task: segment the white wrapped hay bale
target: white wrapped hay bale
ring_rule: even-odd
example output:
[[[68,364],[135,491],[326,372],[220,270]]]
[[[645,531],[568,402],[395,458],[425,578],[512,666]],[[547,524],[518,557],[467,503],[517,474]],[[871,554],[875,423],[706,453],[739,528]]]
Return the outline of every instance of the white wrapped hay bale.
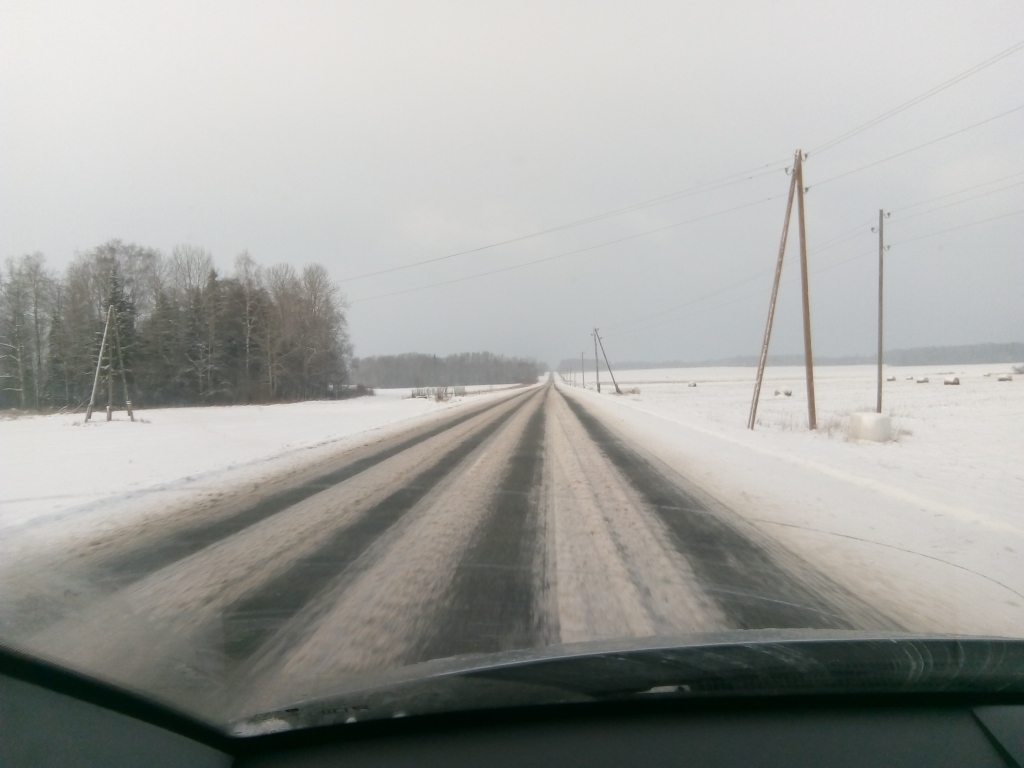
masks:
[[[863,440],[877,442],[888,442],[891,438],[891,422],[888,416],[872,412],[856,412],[850,415],[848,436],[850,440]]]
[[[929,383],[929,379],[926,375],[925,377],[920,377],[916,379],[916,383]]]
[[[944,379],[944,385],[960,385],[959,377],[948,377]]]
[[[1008,374],[999,375],[997,380],[1001,382],[1007,382],[1012,381],[1012,375]]]

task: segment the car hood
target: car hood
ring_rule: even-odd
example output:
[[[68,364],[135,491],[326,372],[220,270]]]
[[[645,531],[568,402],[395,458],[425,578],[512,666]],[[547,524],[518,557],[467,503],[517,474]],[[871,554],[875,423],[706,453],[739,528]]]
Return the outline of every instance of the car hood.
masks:
[[[366,681],[352,680],[345,688],[230,720],[229,731],[236,736],[248,736],[349,722],[493,708],[665,697],[706,698],[749,696],[939,693],[1024,693],[1024,640],[990,637],[803,630],[754,630],[568,644],[491,654],[461,656],[409,666]]]

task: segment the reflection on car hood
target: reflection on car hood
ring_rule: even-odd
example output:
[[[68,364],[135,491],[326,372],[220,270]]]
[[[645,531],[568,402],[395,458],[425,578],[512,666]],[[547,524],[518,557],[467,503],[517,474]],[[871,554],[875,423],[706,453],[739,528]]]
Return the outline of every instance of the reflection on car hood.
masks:
[[[374,680],[374,684],[233,720],[231,733],[243,736],[339,723],[488,708],[669,696],[709,698],[736,695],[776,695],[876,693],[1024,693],[1024,640],[959,636],[931,636],[841,631],[785,630],[757,630],[649,638],[627,641],[579,643],[495,654],[462,656],[410,666]]]

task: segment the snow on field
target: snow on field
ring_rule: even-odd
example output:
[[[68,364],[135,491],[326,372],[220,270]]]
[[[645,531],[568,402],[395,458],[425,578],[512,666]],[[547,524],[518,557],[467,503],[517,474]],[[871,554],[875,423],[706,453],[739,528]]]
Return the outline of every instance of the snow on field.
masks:
[[[0,536],[59,519],[74,511],[88,511],[112,499],[167,493],[181,494],[204,487],[215,476],[236,481],[251,473],[257,474],[286,467],[288,462],[311,460],[318,451],[334,450],[362,434],[486,399],[491,388],[467,387],[472,396],[441,402],[423,398],[410,398],[410,389],[377,390],[376,396],[345,400],[247,406],[166,408],[136,411],[136,423],[131,423],[124,412],[117,412],[108,424],[102,410],[86,425],[82,414],[34,416],[0,420]]]
[[[875,409],[875,370],[873,366],[820,367],[815,370],[818,432],[808,432],[806,390],[802,366],[767,369],[755,432],[746,428],[756,370],[748,368],[664,369],[615,372],[621,388],[639,387],[641,393],[610,397],[611,383],[605,376],[600,397],[588,376],[588,391],[566,387],[565,391],[583,396],[608,419],[734,509],[819,563],[827,563],[836,573],[858,574],[857,590],[884,600],[900,595],[902,611],[918,615],[914,622],[939,630],[1024,635],[1024,377],[1003,383],[996,376],[1011,370],[1004,365],[885,367],[883,373],[897,380],[884,382],[883,413],[891,414],[897,440],[886,444],[847,441],[846,426],[850,412]],[[958,377],[959,386],[944,386],[946,376]]]

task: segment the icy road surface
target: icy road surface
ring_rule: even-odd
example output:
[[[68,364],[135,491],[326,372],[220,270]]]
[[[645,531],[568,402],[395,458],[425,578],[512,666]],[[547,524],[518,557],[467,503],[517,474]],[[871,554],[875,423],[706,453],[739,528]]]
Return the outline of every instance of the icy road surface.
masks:
[[[781,510],[716,491],[728,478],[707,478],[698,461],[679,460],[661,427],[622,417],[625,401],[550,383],[491,395],[348,446],[310,453],[306,460],[202,496],[165,497],[158,513],[105,516],[103,526],[64,526],[65,538],[36,537],[33,552],[6,543],[0,633],[9,642],[213,718],[238,717],[336,691],[341,684],[430,659],[585,640],[771,627],[1018,633],[1024,626],[1024,609],[1014,588],[927,554],[842,533],[825,510],[810,527],[785,515],[804,516],[807,505]],[[749,467],[735,458],[735,488],[765,463],[747,449]],[[840,508],[871,498],[820,499],[821,485],[809,489],[819,506]]]

